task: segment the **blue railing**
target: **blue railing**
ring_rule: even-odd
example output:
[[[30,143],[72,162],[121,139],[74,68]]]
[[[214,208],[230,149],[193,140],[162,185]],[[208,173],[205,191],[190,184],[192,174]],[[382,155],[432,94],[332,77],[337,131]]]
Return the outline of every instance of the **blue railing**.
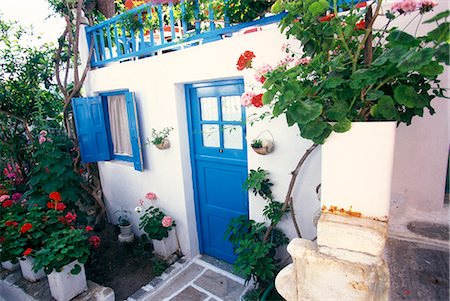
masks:
[[[101,67],[109,63],[121,61],[133,58],[139,58],[154,55],[164,51],[177,50],[221,39],[245,28],[255,26],[261,26],[279,22],[285,14],[262,17],[254,21],[234,24],[230,24],[229,20],[222,9],[214,9],[213,5],[208,5],[206,10],[198,5],[198,0],[187,2],[189,0],[174,1],[170,0],[163,4],[154,4],[150,3],[139,6],[96,25],[86,28],[88,44],[93,46],[93,54],[91,60],[91,67]]]

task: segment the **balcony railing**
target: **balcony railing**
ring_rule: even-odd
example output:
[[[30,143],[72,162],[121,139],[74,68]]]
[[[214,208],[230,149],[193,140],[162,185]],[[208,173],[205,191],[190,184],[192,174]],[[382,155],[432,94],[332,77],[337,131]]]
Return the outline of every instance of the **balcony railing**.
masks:
[[[169,0],[164,3],[156,4],[148,3],[132,9],[94,26],[86,28],[87,38],[89,45],[93,44],[93,54],[91,60],[91,67],[102,67],[109,63],[121,61],[133,58],[139,58],[164,53],[162,52],[177,50],[217,40],[231,36],[235,33],[249,27],[257,27],[279,22],[284,14],[274,15],[266,17],[260,17],[252,21],[245,22],[236,21],[235,15],[230,19],[226,13],[227,1],[225,0],[223,6],[215,5],[209,0],[187,0],[175,1]]]

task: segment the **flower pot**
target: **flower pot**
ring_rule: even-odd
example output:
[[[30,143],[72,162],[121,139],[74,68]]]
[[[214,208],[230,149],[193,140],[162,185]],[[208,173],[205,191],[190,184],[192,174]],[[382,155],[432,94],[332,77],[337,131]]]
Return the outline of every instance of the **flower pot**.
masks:
[[[67,301],[87,290],[87,285],[85,273],[84,265],[80,263],[76,260],[63,267],[62,271],[58,272],[54,271],[48,275],[48,280],[52,297],[59,301]],[[81,272],[75,275],[71,274],[70,272],[76,264],[79,264],[81,267]]]
[[[119,225],[120,230],[120,234],[123,236],[130,236],[132,233],[132,224],[130,224],[125,226]]]
[[[174,230],[171,230],[168,237],[161,240],[152,240],[153,245],[155,254],[164,260],[166,260],[173,254],[177,251],[177,242],[175,232]]]
[[[155,145],[158,149],[163,150],[168,149],[170,146],[170,141],[166,138],[164,139],[163,139],[162,143],[158,144],[155,144]]]
[[[353,122],[350,131],[343,133],[333,133],[326,141],[322,147],[322,175],[321,198],[324,211],[338,214],[342,213],[355,216],[366,217],[386,221],[388,216],[391,196],[391,184],[396,126],[396,122]]]
[[[33,270],[34,258],[29,256],[28,256],[23,259],[19,260],[19,262],[22,274],[25,279],[31,282],[35,282],[46,276],[46,275],[43,269],[41,269],[37,272],[34,272]]]
[[[272,152],[274,147],[274,146],[273,142],[265,139],[262,139],[261,142],[262,142],[262,146],[260,147],[252,147],[255,152],[261,155],[266,155]]]
[[[7,270],[12,271],[13,271],[17,270],[20,266],[18,262],[17,263],[13,263],[10,261],[3,261],[5,262],[1,262],[2,267]]]

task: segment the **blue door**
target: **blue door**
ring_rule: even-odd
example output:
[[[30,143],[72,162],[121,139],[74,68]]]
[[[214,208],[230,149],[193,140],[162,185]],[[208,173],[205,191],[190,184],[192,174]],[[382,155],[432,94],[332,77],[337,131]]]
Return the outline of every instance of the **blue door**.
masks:
[[[231,263],[236,259],[230,242],[224,238],[224,233],[229,223],[231,218],[243,215],[248,216],[248,192],[242,188],[247,175],[247,158],[245,134],[245,111],[240,102],[240,96],[245,88],[242,80],[216,82],[188,85],[186,90],[189,124],[195,198],[200,247],[201,252]]]

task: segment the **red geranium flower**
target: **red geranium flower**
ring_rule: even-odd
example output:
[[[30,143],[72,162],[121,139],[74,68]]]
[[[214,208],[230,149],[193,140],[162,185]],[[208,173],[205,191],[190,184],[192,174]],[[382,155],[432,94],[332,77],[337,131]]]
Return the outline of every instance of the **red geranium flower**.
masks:
[[[6,201],[2,202],[2,207],[4,208],[11,207],[13,205],[13,201],[11,200],[4,200]]]
[[[13,221],[9,220],[11,221],[6,221],[5,224],[7,226],[17,227],[18,225],[19,224],[15,221]]]
[[[59,211],[63,211],[66,207],[63,203],[57,203],[55,207],[55,209]]]
[[[31,254],[32,250],[31,248],[27,248],[23,253],[24,256],[29,256],[27,255]]]
[[[330,14],[329,14],[320,18],[319,21],[322,22],[327,22],[334,18],[335,16],[336,15],[332,13]]]
[[[66,221],[65,217],[61,217],[63,216],[59,217],[58,216],[58,220],[62,223],[65,224],[66,222]]]
[[[0,237],[0,243],[3,243],[5,241],[5,237]]]
[[[237,64],[237,69],[240,71],[246,68],[247,68],[251,67],[252,63],[252,59],[256,57],[252,51],[248,51],[247,49],[239,58]]]
[[[61,197],[60,193],[58,192],[52,192],[49,194],[49,198],[57,202],[60,202],[62,200]]]
[[[355,30],[365,30],[365,25],[366,25],[364,20],[362,19],[356,23],[355,26]]]
[[[54,206],[53,202],[49,201],[51,202],[47,202],[47,208],[52,209],[54,208]]]
[[[77,216],[76,213],[73,213],[69,212],[65,215],[65,219],[66,219],[68,223],[70,223],[76,220]]]
[[[361,2],[357,4],[356,3],[355,8],[362,8],[367,6],[367,3],[365,2]]]
[[[21,227],[20,232],[21,233],[23,234],[27,232],[33,228],[33,225],[30,223],[26,223]]]
[[[93,245],[94,248],[98,248],[100,246],[101,238],[95,235],[89,238],[89,242]]]
[[[92,231],[93,231],[93,227],[88,225],[88,227],[87,225],[85,229],[87,232]]]
[[[263,93],[262,95],[261,93],[253,97],[251,101],[254,106],[257,107],[262,107],[263,105],[262,99],[263,95]]]

